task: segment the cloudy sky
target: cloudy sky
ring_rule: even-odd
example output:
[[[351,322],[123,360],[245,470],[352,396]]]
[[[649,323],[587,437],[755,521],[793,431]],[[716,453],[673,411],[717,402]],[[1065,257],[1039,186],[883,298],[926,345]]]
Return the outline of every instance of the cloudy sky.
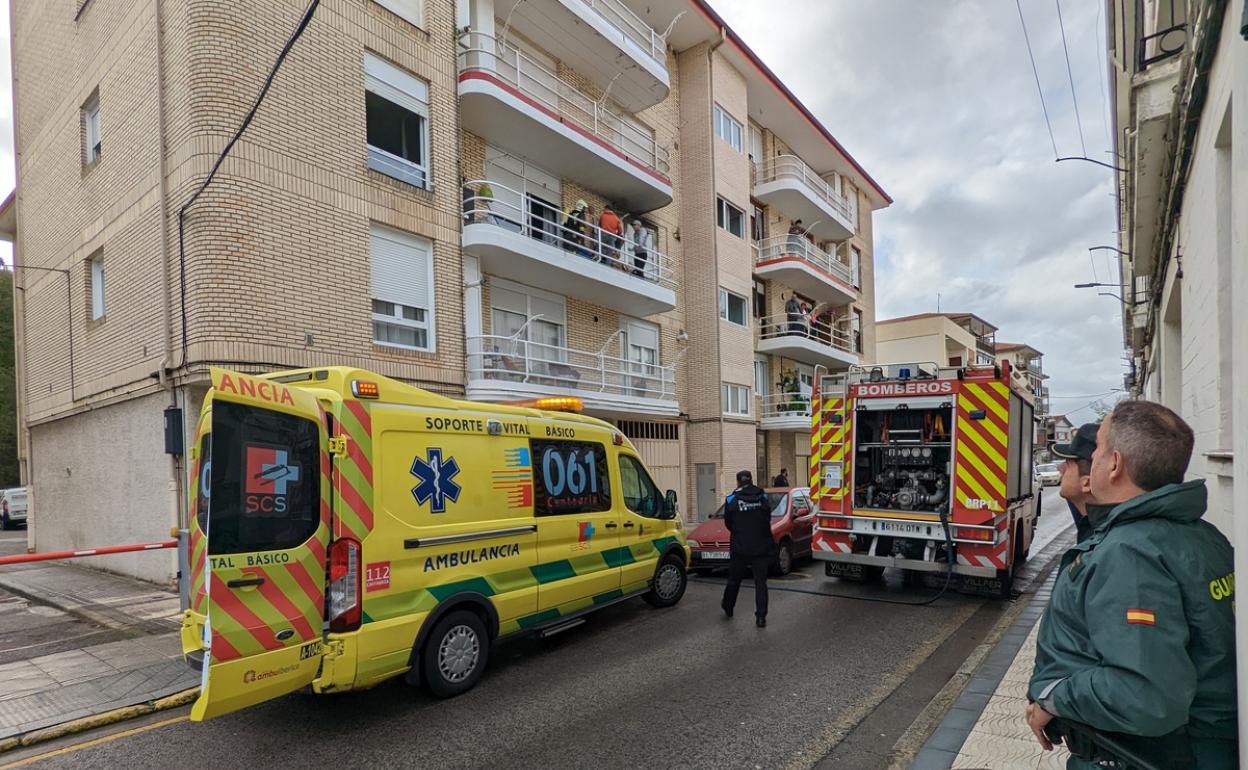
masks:
[[[1116,300],[1072,287],[1077,282],[1114,279],[1108,251],[1091,260],[1088,247],[1114,243],[1113,178],[1109,170],[1080,162],[1055,163],[1015,3],[1007,0],[711,0],[716,8],[896,200],[875,218],[878,317],[884,318],[930,311],[940,309],[973,312],[1000,327],[998,341],[1023,341],[1043,351],[1056,413],[1071,411],[1075,422],[1092,417],[1087,403],[1122,385],[1120,309]],[[1020,0],[1060,155],[1081,155],[1080,123],[1088,156],[1109,161],[1101,3],[1065,0],[1061,7],[1081,120],[1077,122],[1054,0]],[[0,0],[0,196],[14,184],[7,0]],[[10,246],[0,243],[0,259],[10,260]]]

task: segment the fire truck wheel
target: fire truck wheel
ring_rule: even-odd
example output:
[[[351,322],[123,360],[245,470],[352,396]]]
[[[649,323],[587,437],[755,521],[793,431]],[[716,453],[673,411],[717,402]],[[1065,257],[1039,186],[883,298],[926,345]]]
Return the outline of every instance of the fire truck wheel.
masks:
[[[790,541],[784,540],[778,546],[777,553],[772,566],[772,571],[775,575],[782,576],[788,575],[792,570],[793,563],[792,548]]]
[[[685,593],[687,586],[687,575],[683,558],[673,553],[670,553],[660,561],[653,579],[651,589],[641,597],[650,605],[657,608],[671,607],[678,603]]]
[[[439,621],[428,637],[421,658],[423,680],[430,692],[437,697],[446,698],[457,696],[471,689],[481,677],[488,661],[490,641],[483,622],[477,614],[464,610],[458,610],[449,613]]]

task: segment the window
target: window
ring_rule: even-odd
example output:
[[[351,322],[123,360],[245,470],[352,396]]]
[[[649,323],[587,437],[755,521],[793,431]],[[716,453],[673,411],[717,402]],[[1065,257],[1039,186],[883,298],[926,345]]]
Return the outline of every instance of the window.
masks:
[[[747,303],[746,299],[721,287],[719,291],[719,310],[720,318],[741,326],[748,326]]]
[[[740,153],[743,149],[743,126],[717,104],[714,109],[714,124],[716,134]]]
[[[566,341],[566,310],[564,297],[497,279],[491,279],[490,290],[492,333],[488,348],[504,356],[518,357],[529,370],[537,369],[544,371],[548,368],[544,362],[565,362],[567,358]],[[567,387],[576,383],[561,381],[557,384]]]
[[[383,345],[430,351],[435,349],[432,303],[432,244],[427,240],[383,226],[374,224],[370,232],[370,248],[374,341]]]
[[[591,442],[530,440],[535,482],[534,511],[537,516],[589,513],[610,510],[611,500],[606,448],[601,444]]]
[[[766,316],[766,288],[763,282],[755,280],[753,284],[753,311],[755,318],[762,318]]]
[[[755,393],[760,397],[765,398],[768,394],[769,371],[768,360],[765,355],[756,355],[754,363],[754,383]]]
[[[417,187],[429,188],[429,169],[428,84],[372,54],[365,54],[365,95],[369,168]]]
[[[619,460],[621,476],[622,497],[627,508],[640,516],[657,519],[663,508],[664,498],[639,460],[631,456],[621,454]]]
[[[740,238],[745,238],[744,223],[745,216],[743,211],[722,198],[717,198],[717,224],[721,228]]]
[[[751,415],[750,404],[750,387],[741,385],[722,383],[722,390],[723,412],[725,415],[746,416]]]
[[[205,436],[204,448],[211,448],[209,482],[212,506],[199,505],[197,514],[202,528],[209,532],[208,552],[212,554],[246,553],[294,548],[309,539],[320,525],[320,433],[315,421],[271,410],[220,401],[212,406],[211,444]]]
[[[103,254],[98,252],[89,259],[90,276],[89,280],[91,304],[90,318],[95,321],[104,317],[106,312],[105,297],[105,275]]]
[[[858,247],[851,247],[851,263],[852,285],[856,287],[860,287],[861,251]]]
[[[622,346],[630,375],[628,382],[633,394],[639,396],[660,396],[666,390],[665,384],[657,379],[662,375],[659,369],[659,327],[652,323],[633,319],[621,318]]]
[[[389,10],[396,15],[415,26],[421,26],[422,22],[423,0],[376,0],[377,4]]]
[[[854,351],[860,354],[864,352],[863,331],[863,315],[861,310],[854,308],[852,318],[852,331]]]
[[[100,128],[100,108],[98,88],[82,107],[84,151],[84,165],[89,166],[99,160],[102,152],[102,142]]]

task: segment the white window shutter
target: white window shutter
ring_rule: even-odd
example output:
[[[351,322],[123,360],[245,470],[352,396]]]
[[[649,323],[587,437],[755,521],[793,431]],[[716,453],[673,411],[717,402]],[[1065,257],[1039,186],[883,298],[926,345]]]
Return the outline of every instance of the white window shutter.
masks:
[[[423,0],[376,0],[377,3],[415,26],[423,26]]]
[[[431,276],[432,248],[428,241],[379,225],[372,225],[370,242],[370,252],[373,298],[384,301],[398,303],[431,311],[432,280]]]
[[[428,84],[424,81],[371,53],[365,53],[365,83],[366,89],[392,102],[428,118]]]

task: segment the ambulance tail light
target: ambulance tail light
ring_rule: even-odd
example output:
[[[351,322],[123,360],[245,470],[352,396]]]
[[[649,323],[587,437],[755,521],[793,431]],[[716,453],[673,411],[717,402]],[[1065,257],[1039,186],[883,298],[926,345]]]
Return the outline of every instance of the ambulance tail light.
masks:
[[[360,577],[360,557],[361,547],[359,542],[350,538],[344,538],[336,541],[331,545],[329,555],[330,578],[329,593],[329,631],[339,633],[353,631],[360,627],[362,616],[362,587]]]
[[[960,527],[953,527],[953,537],[965,540],[976,540],[986,542],[995,542],[995,531],[990,529],[976,529]]]

